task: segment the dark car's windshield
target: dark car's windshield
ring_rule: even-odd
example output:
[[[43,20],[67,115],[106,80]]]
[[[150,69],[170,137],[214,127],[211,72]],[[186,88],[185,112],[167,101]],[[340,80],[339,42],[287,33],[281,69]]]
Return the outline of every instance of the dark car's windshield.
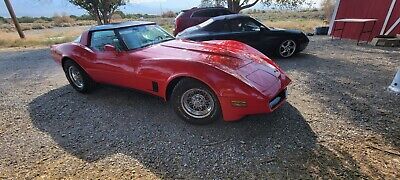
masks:
[[[137,49],[138,48],[142,48],[151,45],[156,44],[174,39],[174,37],[172,36],[163,29],[157,25],[145,25],[143,26],[138,26],[120,29],[119,32],[122,38],[128,49],[129,50]]]

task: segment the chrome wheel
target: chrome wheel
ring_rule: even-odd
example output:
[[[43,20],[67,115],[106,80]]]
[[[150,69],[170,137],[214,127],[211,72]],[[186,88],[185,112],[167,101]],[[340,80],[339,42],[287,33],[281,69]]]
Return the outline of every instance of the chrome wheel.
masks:
[[[79,88],[83,88],[84,86],[83,77],[79,69],[74,66],[70,66],[68,69],[68,74],[72,82],[75,86]]]
[[[295,53],[296,49],[296,43],[292,40],[287,40],[283,42],[280,47],[279,50],[280,55],[285,58],[292,56]]]
[[[204,118],[208,116],[213,112],[215,105],[214,99],[213,99],[211,94],[210,93],[206,91],[201,89],[193,88],[194,89],[190,89],[183,93],[182,97],[181,98],[181,104],[182,108],[185,112],[185,113],[194,118],[199,119]]]

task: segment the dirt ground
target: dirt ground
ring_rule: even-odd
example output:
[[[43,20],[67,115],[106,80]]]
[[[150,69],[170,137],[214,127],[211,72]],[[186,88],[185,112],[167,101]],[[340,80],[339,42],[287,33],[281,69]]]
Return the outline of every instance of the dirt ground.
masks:
[[[108,86],[103,86],[90,95],[83,95],[76,92],[69,86],[61,69],[51,60],[48,49],[9,51],[0,51],[0,179],[45,178],[86,179],[131,178],[154,179],[197,179],[201,178],[214,179],[266,179],[400,179],[400,96],[388,92],[387,88],[394,76],[396,68],[400,66],[400,49],[388,48],[374,48],[366,45],[356,46],[354,42],[331,40],[327,37],[312,37],[310,45],[306,51],[295,58],[276,61],[293,79],[287,104],[277,111],[269,115],[252,116],[235,123],[219,122],[204,126],[194,126],[181,121],[167,105],[158,98],[132,91]]]

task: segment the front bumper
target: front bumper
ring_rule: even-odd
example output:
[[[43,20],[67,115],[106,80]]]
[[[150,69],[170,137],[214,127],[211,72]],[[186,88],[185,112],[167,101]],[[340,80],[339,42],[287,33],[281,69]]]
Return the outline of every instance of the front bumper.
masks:
[[[269,99],[265,98],[261,99],[244,99],[242,100],[247,102],[247,106],[245,107],[236,107],[232,106],[232,101],[236,100],[238,98],[223,97],[219,97],[222,109],[223,109],[223,117],[225,121],[235,121],[239,120],[244,117],[250,115],[263,114],[267,114],[272,112],[279,108],[286,102],[287,96],[287,88],[286,88],[277,93],[276,95]]]
[[[298,52],[300,52],[306,49],[310,41],[308,37],[303,33],[301,38],[299,40]]]
[[[298,52],[300,52],[306,49],[309,43],[309,41],[305,42],[299,44]]]
[[[273,110],[275,110],[282,101],[286,100],[288,93],[287,94],[287,89],[285,89],[271,100],[270,101],[268,104],[270,109]]]

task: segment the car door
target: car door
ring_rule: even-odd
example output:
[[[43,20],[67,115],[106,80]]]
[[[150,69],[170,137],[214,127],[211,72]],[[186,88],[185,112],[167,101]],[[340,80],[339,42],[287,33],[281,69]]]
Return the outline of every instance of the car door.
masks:
[[[258,49],[259,51],[264,52],[267,47],[269,46],[268,42],[271,38],[268,33],[268,29],[258,22],[253,19],[249,18],[240,18],[238,19],[233,19],[229,21],[230,29],[231,29],[230,38],[237,40],[253,47],[254,48]]]
[[[120,40],[117,36],[114,30],[103,30],[101,31],[95,31],[91,33],[91,37],[90,46],[94,53],[94,57],[92,73],[96,78],[96,79],[102,83],[112,84],[121,86],[130,87],[134,84],[132,76],[133,72],[132,63],[129,58],[129,54],[125,51],[121,51],[122,49],[122,44]],[[107,49],[106,45],[114,48]]]
[[[219,21],[215,21],[205,27],[204,27],[203,31],[207,33],[205,36],[203,36],[202,40],[226,40],[230,38],[230,34],[231,34],[229,25],[226,21],[222,20],[217,20]]]

